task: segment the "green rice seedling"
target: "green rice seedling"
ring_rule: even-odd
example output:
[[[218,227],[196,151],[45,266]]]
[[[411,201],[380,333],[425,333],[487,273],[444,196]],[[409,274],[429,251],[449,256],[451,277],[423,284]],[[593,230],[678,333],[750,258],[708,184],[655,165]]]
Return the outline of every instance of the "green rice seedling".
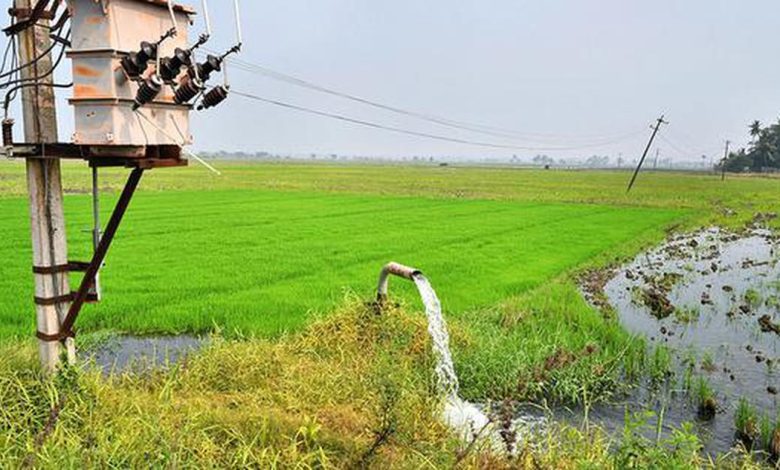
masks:
[[[697,409],[697,414],[699,418],[705,421],[709,421],[713,419],[717,412],[717,402],[714,392],[707,379],[703,378],[699,378],[696,385],[695,392],[695,397]]]
[[[757,290],[750,288],[745,292],[744,296],[744,300],[746,304],[752,308],[755,308],[761,305],[762,301],[761,294]]]
[[[141,192],[135,198],[112,248],[101,278],[106,296],[99,306],[87,306],[77,325],[82,333],[106,330],[139,334],[206,334],[217,324],[226,334],[276,336],[304,328],[315,313],[327,313],[337,307],[344,289],[370,298],[380,266],[394,259],[423,269],[433,282],[449,316],[460,316],[523,295],[590,262],[604,253],[623,251],[637,239],[658,239],[665,226],[685,215],[681,210],[474,199],[453,199],[330,192],[294,192],[265,190],[224,190]],[[29,273],[30,256],[26,198],[0,199],[0,233],[3,237],[2,253],[8,261],[0,266],[0,340],[23,337],[33,328],[34,316],[19,314],[27,310],[33,282]],[[74,258],[90,257],[90,237],[80,229],[90,223],[91,209],[88,197],[66,197],[71,251]],[[400,283],[393,287],[393,296],[420,305],[413,284]],[[111,209],[112,196],[106,196],[105,210]],[[410,228],[390,231],[386,227]]]
[[[628,351],[622,361],[623,372],[626,379],[632,383],[638,381],[644,374],[646,369],[647,353],[647,349],[643,338],[636,338],[635,341],[639,345]]]
[[[756,409],[744,398],[740,398],[735,414],[735,424],[737,436],[747,449],[752,449],[757,440],[760,436],[759,422]]]
[[[767,442],[767,448],[769,453],[771,457],[774,461],[778,461],[780,457],[780,422],[777,420],[775,420],[772,430]]]
[[[671,272],[667,272],[655,279],[655,285],[656,285],[665,292],[670,292],[683,278],[682,274]]]
[[[762,449],[768,450],[771,445],[775,428],[775,423],[769,416],[765,414],[761,414],[759,419],[759,423],[760,445]]]
[[[344,287],[367,293],[377,266],[393,258],[425,268],[440,288],[450,312],[461,314],[528,291],[597,257],[633,256],[638,248],[663,236],[663,228],[696,226],[710,222],[741,224],[757,211],[770,210],[780,204],[780,184],[777,179],[748,178],[732,180],[728,187],[717,188],[702,175],[658,174],[645,189],[625,196],[620,172],[546,172],[475,168],[439,168],[360,165],[253,164],[224,162],[222,178],[204,178],[197,168],[151,173],[143,183],[113,247],[103,277],[106,296],[99,309],[88,307],[79,324],[80,332],[111,330],[141,334],[207,333],[215,323],[231,334],[275,336],[304,327],[313,312],[329,312],[336,306]],[[33,327],[33,319],[23,315],[33,285],[28,272],[29,258],[27,218],[23,165],[0,161],[0,207],[4,262],[0,269],[0,299],[0,340],[22,337]],[[64,185],[72,194],[66,196],[71,251],[74,256],[89,256],[89,235],[80,229],[89,225],[90,199],[80,194],[89,182],[87,167],[64,164]],[[115,169],[105,169],[102,183],[108,194],[120,191],[125,173]],[[400,287],[397,294],[413,300],[412,288]],[[737,217],[723,217],[723,205],[741,214]],[[386,231],[386,226],[413,226],[416,230]],[[104,210],[109,212],[113,198],[107,195]],[[235,274],[234,266],[242,266],[240,277]]]
[[[650,361],[648,374],[653,382],[660,382],[668,378],[672,373],[672,358],[671,353],[667,347],[663,346],[657,346],[653,351]]]
[[[693,323],[699,320],[700,314],[700,310],[695,307],[685,307],[681,308],[675,308],[674,313],[674,318],[676,322],[682,324],[686,324]]]
[[[694,389],[694,367],[688,366],[684,368],[683,377],[683,384],[682,382],[683,389],[691,395]]]
[[[701,369],[708,373],[712,373],[716,371],[717,367],[713,358],[710,352],[705,352],[701,362]]]

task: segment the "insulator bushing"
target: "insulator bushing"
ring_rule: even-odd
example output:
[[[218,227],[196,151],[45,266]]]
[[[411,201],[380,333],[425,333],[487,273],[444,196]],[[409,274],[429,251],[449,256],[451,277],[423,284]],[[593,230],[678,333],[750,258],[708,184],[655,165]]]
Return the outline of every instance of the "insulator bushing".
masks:
[[[140,44],[140,48],[137,54],[138,60],[146,63],[152,60],[156,60],[157,54],[158,45],[156,44],[144,41]]]
[[[211,74],[215,71],[221,71],[221,64],[222,60],[218,57],[213,55],[208,55],[204,62],[195,64],[188,69],[188,74],[190,78],[198,78],[204,83],[209,79]]]
[[[160,65],[160,76],[166,83],[170,83],[174,81],[177,76],[181,73],[181,68],[186,65],[187,66],[191,66],[191,52],[180,48],[176,48],[172,57],[162,58]]]
[[[154,100],[155,97],[159,94],[164,84],[157,74],[150,75],[150,77],[143,81],[139,88],[134,101],[133,110],[136,110],[142,106]]]
[[[131,52],[129,55],[122,57],[120,62],[123,69],[127,75],[130,79],[135,79],[139,77],[143,71],[137,62],[137,55],[135,52]],[[145,65],[144,68],[145,71]]]
[[[6,147],[13,146],[13,132],[14,120],[9,118],[2,120],[2,130],[3,146]]]
[[[179,87],[175,91],[174,101],[178,104],[184,104],[190,101],[202,91],[204,87],[203,82],[196,78],[188,78],[183,81]]]
[[[148,62],[152,60],[156,60],[157,54],[157,44],[155,44],[144,41],[140,45],[138,52],[131,52],[126,56],[123,57],[120,62],[124,70],[131,79],[136,79],[142,75],[146,70],[148,66]]]
[[[202,100],[200,104],[197,109],[202,110],[208,109],[214,107],[218,105],[227,99],[229,91],[226,86],[221,85],[214,88],[204,95]]]

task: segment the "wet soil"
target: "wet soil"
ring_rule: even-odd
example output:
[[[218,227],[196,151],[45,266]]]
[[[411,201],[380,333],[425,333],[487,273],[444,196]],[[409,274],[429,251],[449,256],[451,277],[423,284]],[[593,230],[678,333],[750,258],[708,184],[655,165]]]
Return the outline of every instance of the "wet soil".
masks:
[[[642,409],[664,410],[664,427],[677,426],[684,422],[695,422],[707,449],[713,453],[726,451],[734,444],[735,432],[733,415],[739,399],[745,397],[762,413],[774,419],[778,412],[778,399],[780,355],[780,238],[769,231],[754,227],[741,235],[713,228],[691,234],[675,236],[659,247],[642,254],[623,268],[610,271],[612,278],[603,284],[601,295],[587,294],[588,299],[603,298],[628,331],[646,337],[652,345],[664,344],[671,349],[676,360],[677,382],[664,390],[652,389],[648,383],[621,403],[597,407],[589,413],[591,418],[609,428],[622,430],[626,408],[638,411]],[[708,410],[716,413],[703,416],[700,407],[682,387],[683,370],[690,367],[695,377],[705,377],[716,394]],[[584,282],[586,292],[594,286]]]

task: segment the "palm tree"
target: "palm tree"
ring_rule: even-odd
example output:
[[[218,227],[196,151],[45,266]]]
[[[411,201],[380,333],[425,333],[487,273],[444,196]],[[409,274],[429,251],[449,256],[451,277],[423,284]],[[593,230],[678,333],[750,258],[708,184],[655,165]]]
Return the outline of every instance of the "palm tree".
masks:
[[[759,120],[755,120],[749,127],[750,131],[750,134],[754,141],[760,136],[762,130],[762,126]]]

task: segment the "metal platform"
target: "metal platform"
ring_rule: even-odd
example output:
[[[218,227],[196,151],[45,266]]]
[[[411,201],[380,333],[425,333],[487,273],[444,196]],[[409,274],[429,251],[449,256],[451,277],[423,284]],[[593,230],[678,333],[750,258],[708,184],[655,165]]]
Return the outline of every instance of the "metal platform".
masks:
[[[189,162],[182,157],[181,147],[174,145],[160,145],[140,147],[127,147],[82,145],[69,143],[47,143],[43,144],[15,144],[10,148],[5,148],[5,154],[7,158],[58,159],[83,160],[88,162],[91,167],[119,167],[149,169],[187,166]]]

